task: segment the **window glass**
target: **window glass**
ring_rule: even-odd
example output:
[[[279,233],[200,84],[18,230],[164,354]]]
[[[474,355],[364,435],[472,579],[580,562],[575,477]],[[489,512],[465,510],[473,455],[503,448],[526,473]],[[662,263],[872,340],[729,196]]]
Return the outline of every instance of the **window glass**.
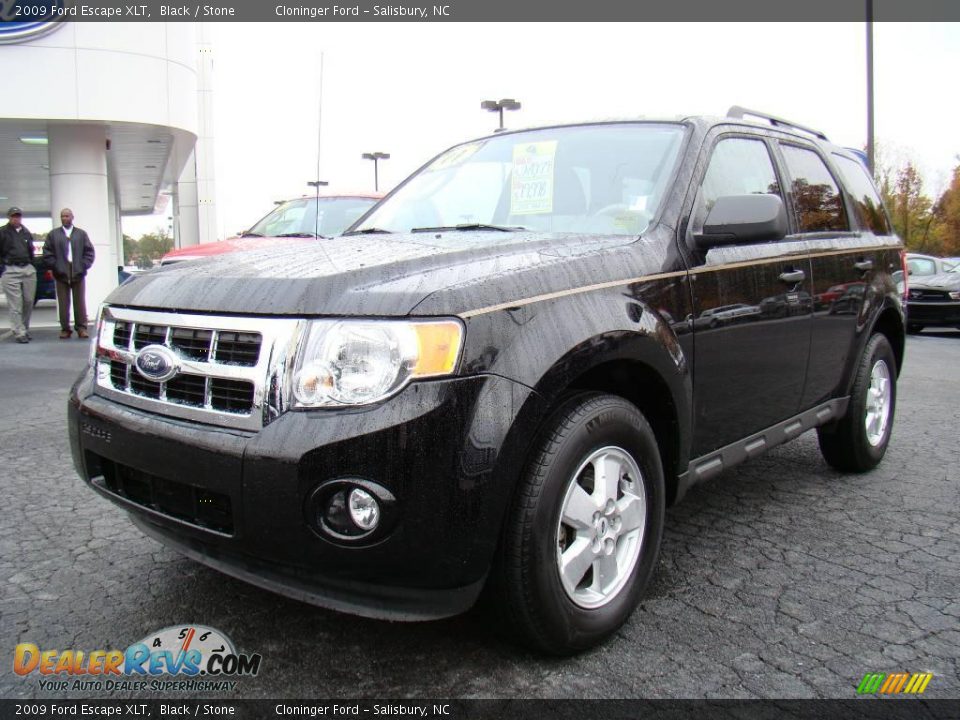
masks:
[[[911,276],[927,276],[937,274],[936,265],[934,261],[926,258],[908,258],[907,265]]]
[[[318,229],[320,235],[331,237],[340,234],[356,221],[375,203],[377,199],[357,197],[329,197],[311,198],[307,197],[289,201],[279,206],[253,226],[248,232],[265,236],[276,236],[287,234],[301,233],[311,235]]]
[[[684,132],[683,126],[663,124],[611,124],[564,127],[506,134],[455,147],[437,158],[388,198],[364,222],[358,230],[373,228],[396,232],[475,224],[491,224],[546,232],[639,235],[646,230],[661,203],[676,164]]]
[[[847,231],[849,227],[838,186],[820,156],[811,150],[790,145],[781,145],[792,184],[792,191],[800,232],[816,232]]]
[[[878,235],[890,235],[890,230],[880,197],[864,166],[858,161],[835,154],[836,163],[845,185],[854,199],[854,211],[861,227],[869,230]]]
[[[715,148],[702,185],[702,201],[708,213],[718,198],[723,196],[755,194],[781,194],[775,171],[765,143],[759,139],[739,138],[729,138],[719,141]]]

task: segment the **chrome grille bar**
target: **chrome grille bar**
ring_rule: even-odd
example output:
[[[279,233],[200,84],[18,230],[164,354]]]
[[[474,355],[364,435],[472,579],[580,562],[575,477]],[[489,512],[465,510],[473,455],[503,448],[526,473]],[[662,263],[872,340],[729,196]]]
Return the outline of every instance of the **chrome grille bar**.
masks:
[[[301,319],[237,317],[135,310],[109,306],[105,308],[97,342],[96,393],[117,402],[163,415],[219,426],[257,431],[285,410],[290,387],[295,352],[307,322]],[[136,336],[140,327],[147,327],[151,335],[160,327],[166,328],[162,344],[177,357],[178,373],[172,380],[150,386],[156,381],[141,378],[134,364],[138,354]],[[253,365],[219,362],[216,358],[221,333],[244,333],[260,335],[259,353]],[[220,402],[230,409],[217,409],[212,385],[215,380],[246,382],[252,389],[252,401],[246,410],[233,409],[231,401]],[[173,337],[177,330],[210,331],[207,360],[183,356],[188,352],[196,356],[188,340],[181,354]],[[168,385],[185,375],[203,378],[203,403],[191,404],[182,384],[178,384],[174,399],[168,398]],[[123,387],[115,385],[111,373],[111,361],[125,364]],[[115,334],[118,323],[125,323],[130,333],[126,343],[115,344]],[[157,397],[152,397],[136,392],[132,380],[138,378],[138,389],[156,387]],[[247,354],[252,357],[252,342],[244,340],[251,349]],[[150,337],[146,336],[141,345],[149,344]],[[239,362],[248,361],[242,354]]]

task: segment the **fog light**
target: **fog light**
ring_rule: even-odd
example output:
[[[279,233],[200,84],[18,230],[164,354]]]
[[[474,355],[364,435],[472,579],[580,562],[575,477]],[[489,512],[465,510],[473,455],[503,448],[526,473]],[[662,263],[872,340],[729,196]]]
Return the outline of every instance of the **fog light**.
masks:
[[[359,488],[354,488],[349,495],[349,510],[351,518],[356,525],[366,531],[372,530],[378,525],[380,518],[380,508],[375,498],[364,490]]]
[[[390,533],[398,522],[399,511],[396,499],[388,489],[370,480],[356,477],[344,477],[327,481],[317,486],[306,499],[304,510],[307,524],[324,539],[341,544],[372,544],[380,541]]]

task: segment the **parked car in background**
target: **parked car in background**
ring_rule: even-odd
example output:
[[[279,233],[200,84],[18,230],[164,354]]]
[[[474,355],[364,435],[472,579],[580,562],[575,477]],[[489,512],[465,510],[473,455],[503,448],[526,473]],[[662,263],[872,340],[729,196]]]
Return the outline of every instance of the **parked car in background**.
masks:
[[[913,283],[913,278],[932,276],[941,274],[953,268],[957,263],[951,259],[932,256],[915,253],[906,253],[906,263],[910,279],[909,285]]]
[[[42,266],[42,256],[44,240],[33,240],[34,258],[33,264],[37,272],[37,284],[34,302],[34,306],[41,300],[56,300],[55,280],[52,271]]]
[[[960,265],[954,265],[947,271],[933,276],[922,276],[919,280],[913,275],[909,277],[907,296],[907,331],[911,333],[919,333],[926,327],[956,327],[960,330]]]
[[[174,250],[164,255],[160,262],[163,266],[183,261],[255,248],[263,248],[271,244],[286,242],[290,238],[312,240],[337,236],[364,215],[383,195],[375,193],[354,193],[315,197],[315,196],[297,198],[282,203],[249,229],[223,241],[203,244]]]

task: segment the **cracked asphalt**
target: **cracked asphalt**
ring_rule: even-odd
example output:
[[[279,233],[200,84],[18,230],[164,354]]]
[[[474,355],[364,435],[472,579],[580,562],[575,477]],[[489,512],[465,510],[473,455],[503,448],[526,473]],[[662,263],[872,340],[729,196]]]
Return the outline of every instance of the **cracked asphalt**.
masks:
[[[138,533],[122,511],[84,487],[73,471],[66,439],[65,395],[87,353],[84,343],[58,341],[54,330],[39,330],[30,346],[0,343],[0,473],[4,511],[0,516],[0,650],[0,698],[81,697],[85,694],[40,691],[36,675],[23,679],[12,672],[13,645],[30,641],[46,649],[122,649],[154,630],[180,623],[201,623],[225,631],[242,651],[263,654],[260,676],[242,681],[229,697],[400,698],[852,698],[865,672],[933,672],[927,698],[960,698],[960,449],[960,332],[927,333],[909,338],[892,445],[881,467],[863,476],[842,476],[823,463],[811,433],[696,488],[668,514],[661,558],[650,591],[627,625],[604,646],[568,660],[547,659],[525,652],[497,634],[493,617],[478,609],[457,619],[423,624],[393,624],[340,615],[268,593],[191,562]]]

